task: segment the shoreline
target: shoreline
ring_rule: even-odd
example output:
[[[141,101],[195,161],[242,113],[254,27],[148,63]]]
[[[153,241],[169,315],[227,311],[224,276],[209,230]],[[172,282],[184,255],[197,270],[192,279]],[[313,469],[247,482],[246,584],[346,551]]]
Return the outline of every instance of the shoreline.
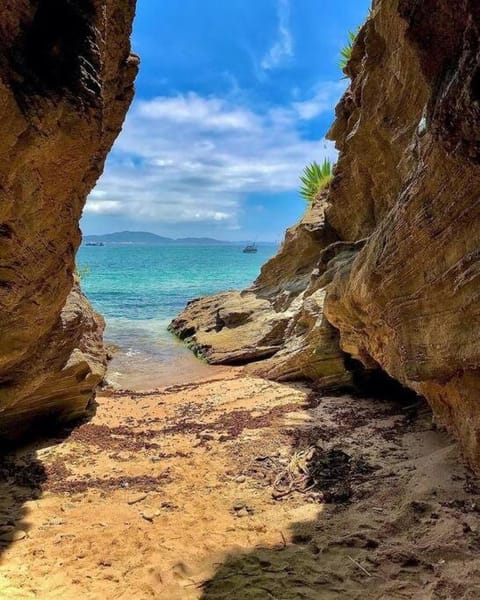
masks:
[[[248,375],[242,368],[230,368],[221,374],[148,392],[109,392],[98,397],[98,410],[93,419],[66,433],[13,453],[3,458],[4,476],[0,494],[2,572],[0,586],[1,597],[54,600],[75,597],[94,600],[98,598],[186,600],[338,598],[355,599],[449,597],[473,598],[480,590],[480,577],[477,572],[480,516],[476,508],[477,481],[460,463],[457,446],[447,434],[432,427],[431,412],[424,403],[409,407],[390,399],[321,395],[303,384],[280,384]]]
[[[159,362],[152,357],[145,357],[143,361],[139,359],[132,361],[126,352],[119,350],[108,363],[105,379],[107,389],[118,391],[127,389],[133,392],[142,392],[161,389],[169,386],[200,381],[213,375],[220,375],[228,370],[232,367],[210,365],[198,358],[188,350],[184,353],[173,354],[170,359]]]

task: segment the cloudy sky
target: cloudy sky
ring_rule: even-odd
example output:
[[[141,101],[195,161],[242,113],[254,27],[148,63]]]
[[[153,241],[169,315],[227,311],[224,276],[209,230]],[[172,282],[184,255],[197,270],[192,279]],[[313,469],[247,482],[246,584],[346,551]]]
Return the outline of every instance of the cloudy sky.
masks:
[[[349,29],[355,29],[365,18],[370,2],[365,0],[238,0],[139,0],[132,46],[142,59],[136,97],[101,179],[87,201],[82,224],[84,234],[105,233],[121,230],[145,230],[173,237],[206,236],[234,240],[278,240],[303,212],[305,204],[298,194],[298,178],[305,164],[314,160],[335,159],[335,149],[324,137],[333,118],[334,107],[346,85],[338,66],[340,48],[345,44]]]

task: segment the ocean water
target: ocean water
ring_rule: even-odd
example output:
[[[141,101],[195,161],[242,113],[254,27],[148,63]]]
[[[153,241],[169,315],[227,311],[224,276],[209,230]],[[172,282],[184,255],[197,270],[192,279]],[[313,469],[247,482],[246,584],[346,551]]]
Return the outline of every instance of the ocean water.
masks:
[[[107,245],[100,247],[81,246],[76,261],[80,271],[89,270],[82,277],[82,288],[96,310],[104,316],[107,325],[105,339],[119,348],[109,366],[108,380],[121,388],[144,389],[178,383],[194,376],[207,374],[207,366],[192,356],[185,346],[167,331],[167,326],[190,299],[221,291],[244,288],[255,280],[263,263],[276,253],[275,244],[260,244],[256,254],[243,254],[241,245],[209,246],[173,246]]]

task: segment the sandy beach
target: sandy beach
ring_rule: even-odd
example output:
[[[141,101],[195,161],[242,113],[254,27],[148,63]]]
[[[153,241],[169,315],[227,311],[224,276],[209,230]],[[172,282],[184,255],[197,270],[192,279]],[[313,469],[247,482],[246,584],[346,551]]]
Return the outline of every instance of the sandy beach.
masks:
[[[408,405],[397,400],[322,396],[301,384],[283,385],[248,376],[238,369],[225,369],[209,378],[148,393],[115,392],[100,397],[94,419],[63,435],[8,454],[2,461],[0,597],[7,599],[182,599],[371,599],[478,598],[480,594],[480,519],[476,481],[460,464],[456,446],[446,434],[432,427],[431,413],[425,404]]]

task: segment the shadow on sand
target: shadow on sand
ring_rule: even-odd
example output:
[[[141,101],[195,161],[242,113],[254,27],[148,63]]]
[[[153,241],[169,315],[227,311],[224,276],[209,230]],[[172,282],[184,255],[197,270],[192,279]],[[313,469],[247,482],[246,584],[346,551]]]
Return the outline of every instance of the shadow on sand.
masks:
[[[0,557],[11,543],[24,537],[28,533],[27,512],[25,505],[28,501],[38,499],[41,495],[43,485],[47,477],[44,466],[36,457],[35,450],[25,452],[21,451],[10,450],[0,458]]]
[[[0,445],[0,562],[4,553],[12,543],[27,536],[29,529],[27,503],[40,498],[48,481],[60,481],[66,474],[61,465],[57,464],[47,466],[36,456],[39,450],[61,443],[68,438],[74,429],[84,423],[88,422],[94,416],[96,409],[96,403],[92,402],[87,415],[83,418],[67,425],[59,425],[54,418],[38,420],[30,433],[30,440],[28,444],[8,442],[3,441]]]
[[[245,553],[237,552],[227,557],[210,580],[199,583],[202,600],[347,600],[361,599],[394,600],[418,598],[475,598],[480,589],[446,567],[461,562],[476,565],[476,544],[480,544],[480,535],[474,534],[468,540],[462,532],[462,523],[468,518],[480,526],[480,515],[468,509],[473,499],[468,474],[458,462],[458,455],[450,437],[432,427],[430,410],[422,400],[393,387],[387,398],[351,397],[319,399],[322,412],[315,412],[315,393],[310,400],[314,426],[292,432],[292,453],[311,443],[354,456],[362,455],[374,468],[358,478],[353,477],[350,498],[337,497],[318,505],[317,518],[303,522],[292,522],[288,531],[279,532],[279,543],[272,547],[258,547]],[[451,510],[452,496],[460,510],[454,515]],[[441,480],[448,472],[449,483]],[[317,475],[310,472],[311,480]]]

